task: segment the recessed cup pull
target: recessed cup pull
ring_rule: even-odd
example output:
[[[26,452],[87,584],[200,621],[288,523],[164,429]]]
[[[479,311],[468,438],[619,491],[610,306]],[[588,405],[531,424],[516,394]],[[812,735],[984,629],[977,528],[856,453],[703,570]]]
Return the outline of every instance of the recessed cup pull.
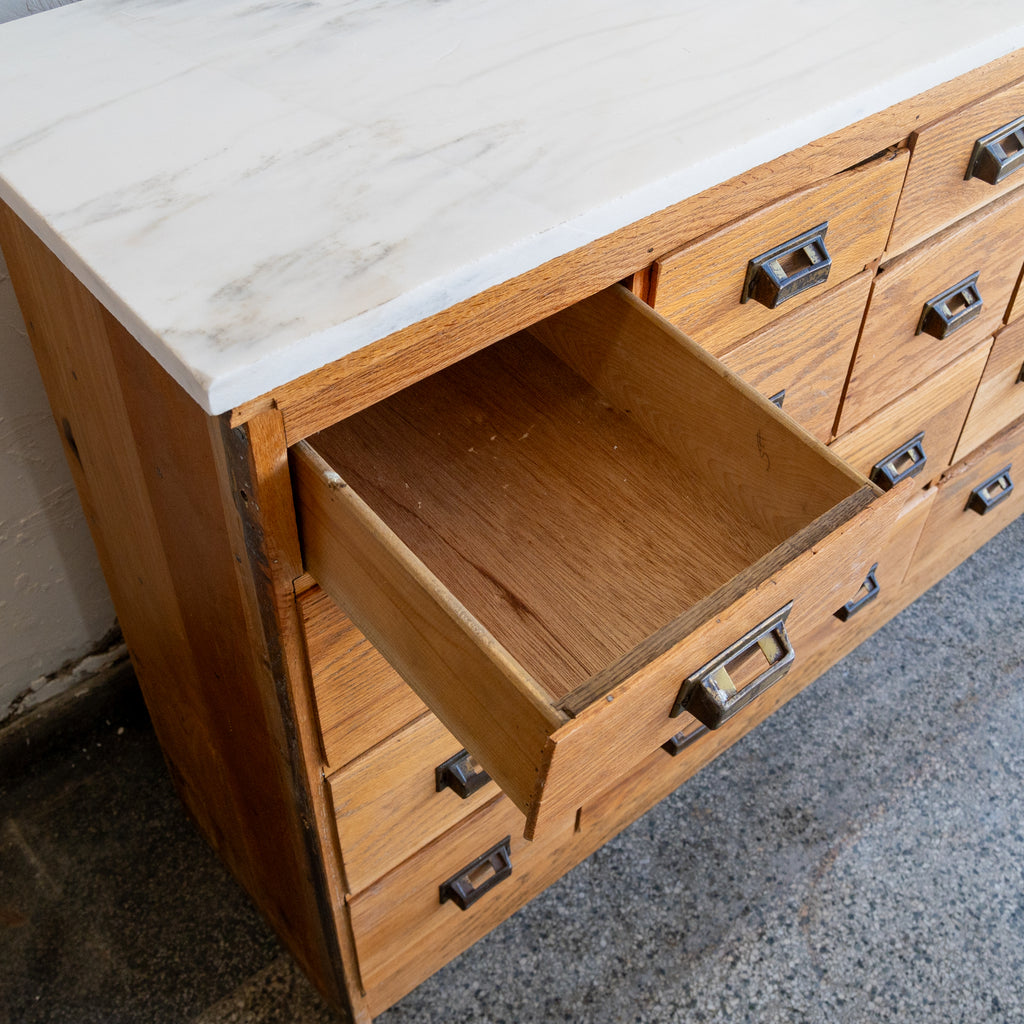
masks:
[[[878,568],[878,563],[874,563],[861,586],[858,596],[845,604],[835,612],[834,616],[844,622],[847,621],[878,597],[881,589],[877,579],[876,573]]]
[[[926,334],[939,340],[943,340],[973,321],[982,313],[983,301],[977,285],[979,272],[975,272],[950,288],[929,300],[924,304],[915,334]]]
[[[439,903],[451,901],[464,911],[511,874],[512,868],[510,853],[510,836],[508,836],[439,886]]]
[[[924,432],[921,432],[887,455],[872,467],[868,478],[884,491],[890,490],[898,483],[921,472],[928,459],[923,447]]]
[[[980,484],[970,492],[965,509],[976,512],[980,515],[985,515],[1002,502],[1009,498],[1014,486],[1010,474],[1013,464],[1007,466],[996,474]]]
[[[685,710],[709,729],[716,729],[786,674],[794,662],[795,654],[784,625],[794,603],[790,602],[749,631],[690,676],[683,683],[669,716],[676,717]],[[759,666],[760,670],[754,678],[744,684],[741,677]]]
[[[991,185],[997,184],[1024,166],[1024,115],[980,138],[975,142],[965,175],[965,181],[975,178]]]
[[[827,280],[831,267],[831,259],[825,244],[825,235],[829,225],[825,222],[749,261],[740,303],[745,303],[752,299],[771,309],[806,290]]]
[[[489,782],[490,777],[466,750],[462,750],[435,768],[435,781],[436,791],[440,793],[446,789],[450,789],[462,799],[467,799]]]

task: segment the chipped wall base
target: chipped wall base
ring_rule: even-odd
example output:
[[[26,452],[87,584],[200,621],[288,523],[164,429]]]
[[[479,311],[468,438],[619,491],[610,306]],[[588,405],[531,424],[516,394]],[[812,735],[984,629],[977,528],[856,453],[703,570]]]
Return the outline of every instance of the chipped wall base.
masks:
[[[6,709],[0,709],[0,730],[20,715],[28,712],[44,703],[85,684],[106,672],[128,658],[127,650],[119,628],[115,625],[86,655],[76,661],[66,663],[56,670],[29,683],[9,704]]]
[[[30,766],[56,747],[69,742],[88,731],[103,718],[110,719],[112,715],[128,715],[134,720],[146,714],[126,649],[117,631],[115,640],[102,650],[91,653],[76,663],[38,682],[37,688],[28,687],[22,698],[0,723],[0,780]]]

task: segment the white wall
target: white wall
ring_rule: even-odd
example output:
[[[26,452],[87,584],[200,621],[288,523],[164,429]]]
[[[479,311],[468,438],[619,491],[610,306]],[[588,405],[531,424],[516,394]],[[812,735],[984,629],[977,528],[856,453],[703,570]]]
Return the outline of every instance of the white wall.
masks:
[[[5,266],[0,260],[0,722],[79,682],[101,659],[83,659],[101,645],[116,621],[50,412]],[[61,0],[0,0],[0,22],[60,5]]]

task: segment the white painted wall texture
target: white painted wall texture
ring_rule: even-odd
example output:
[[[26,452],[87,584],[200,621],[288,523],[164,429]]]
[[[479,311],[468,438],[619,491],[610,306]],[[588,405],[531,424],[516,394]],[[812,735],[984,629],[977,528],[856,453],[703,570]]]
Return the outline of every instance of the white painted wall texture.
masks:
[[[50,412],[5,265],[0,261],[0,528],[0,723],[89,677],[108,657],[93,653],[106,647],[116,619]],[[0,0],[0,22],[60,5],[62,0]]]

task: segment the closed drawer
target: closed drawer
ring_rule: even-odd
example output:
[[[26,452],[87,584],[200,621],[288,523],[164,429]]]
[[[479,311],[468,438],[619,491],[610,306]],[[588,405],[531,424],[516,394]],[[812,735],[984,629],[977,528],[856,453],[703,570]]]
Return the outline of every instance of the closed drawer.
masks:
[[[871,272],[865,272],[829,292],[818,301],[807,305],[780,319],[721,357],[723,363],[768,397],[823,443],[831,437],[872,279]]]
[[[460,743],[428,712],[330,778],[330,788],[337,824],[348,891],[359,891],[498,794],[498,788],[462,749]]]
[[[956,459],[962,459],[1005,427],[1024,414],[1024,321],[1018,321],[1008,326],[999,333],[993,345],[956,451]]]
[[[1024,182],[1024,145],[1013,124],[1024,117],[1024,82],[1017,82],[911,135],[912,155],[888,250],[893,253],[901,252]],[[977,150],[981,159],[972,166],[972,158]],[[984,179],[998,177],[1001,169],[1003,177],[997,181]],[[987,146],[977,144],[988,139]]]
[[[939,483],[937,496],[926,523],[909,574],[926,581],[937,579],[966,558],[1024,510],[1024,490],[1013,485],[1019,480],[1024,461],[1024,420],[1019,420],[991,441],[951,468]]]
[[[788,611],[795,623],[865,576],[865,538],[882,534],[894,514],[890,502],[763,398],[618,285],[534,327],[534,334],[510,338],[303,442],[295,451],[296,490],[306,566],[524,813],[532,836],[547,822],[572,816],[598,780],[623,774],[638,750],[658,745],[677,731],[672,715],[686,680],[685,698],[716,700],[723,716],[792,664],[776,614]],[[698,682],[698,671],[727,649],[735,658],[710,681]],[[748,638],[748,658],[733,643]]]
[[[858,471],[885,489],[902,478],[912,477],[920,488],[937,478],[949,466],[991,346],[990,339],[977,345],[904,395],[832,442],[832,449]]]
[[[425,705],[331,598],[317,586],[296,596],[314,690],[316,711],[328,771],[346,764],[425,712]]]
[[[850,593],[831,615],[824,616],[803,643],[813,658],[817,652],[826,653],[837,659],[847,654],[901,610],[918,594],[917,590],[906,587],[906,577],[925,525],[938,493],[936,488],[914,492],[905,503],[888,538],[875,549],[875,561],[870,571],[856,591]]]
[[[661,314],[715,355],[724,353],[740,339],[761,329],[781,315],[815,298],[858,273],[883,253],[906,164],[906,152],[895,152],[800,191],[702,238],[655,262],[650,301]],[[754,297],[744,301],[750,262],[822,225],[828,225],[823,241],[832,265],[826,277],[805,273],[810,261],[821,254],[803,247],[784,257],[778,272],[812,284],[770,308]]]
[[[542,891],[590,851],[581,848],[573,822],[532,843],[521,838],[521,814],[505,799],[492,801],[348,902],[361,979],[371,1015],[376,1016]],[[451,896],[442,902],[441,885],[464,878],[463,892],[475,891],[464,910]],[[481,856],[508,841],[488,863],[478,864]],[[503,861],[511,871],[507,875],[500,871]]]
[[[882,266],[875,281],[839,419],[839,433],[845,432],[992,333],[1002,322],[1020,267],[1019,236],[1024,226],[1024,191],[1010,196],[963,221],[909,253]],[[955,288],[976,273],[975,285]],[[940,323],[944,315],[950,322],[947,328]],[[931,306],[937,311],[932,316],[925,311]],[[949,299],[938,300],[954,290]]]

